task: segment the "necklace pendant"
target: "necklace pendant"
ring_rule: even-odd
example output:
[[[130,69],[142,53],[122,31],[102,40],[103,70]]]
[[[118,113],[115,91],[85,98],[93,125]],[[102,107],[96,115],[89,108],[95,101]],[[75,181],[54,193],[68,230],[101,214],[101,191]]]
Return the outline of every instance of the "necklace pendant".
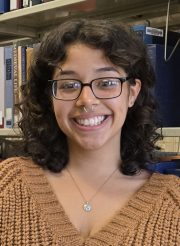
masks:
[[[90,203],[86,202],[85,204],[84,202],[83,208],[85,212],[90,212],[92,209],[92,207]]]

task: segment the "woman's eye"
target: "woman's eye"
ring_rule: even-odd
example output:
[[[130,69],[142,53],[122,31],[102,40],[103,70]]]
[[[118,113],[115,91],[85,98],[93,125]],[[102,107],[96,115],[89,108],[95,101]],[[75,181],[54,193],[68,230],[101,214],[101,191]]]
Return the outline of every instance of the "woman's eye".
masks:
[[[68,90],[75,89],[79,89],[80,87],[80,83],[76,82],[62,82],[62,80],[60,84],[59,82],[59,87],[57,88],[62,89]]]
[[[119,84],[118,81],[119,80],[116,80],[112,79],[114,80],[107,79],[109,80],[105,80],[99,81],[99,87],[104,88],[109,88],[117,86]]]

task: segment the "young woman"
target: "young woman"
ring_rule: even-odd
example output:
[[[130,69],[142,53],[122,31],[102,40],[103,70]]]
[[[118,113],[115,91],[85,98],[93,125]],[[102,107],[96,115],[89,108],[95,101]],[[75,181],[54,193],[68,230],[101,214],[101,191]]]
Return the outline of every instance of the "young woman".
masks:
[[[152,174],[148,169],[148,165],[153,162],[156,148],[155,143],[159,137],[156,131],[157,127],[155,116],[156,104],[151,93],[155,78],[145,47],[132,31],[122,25],[106,20],[91,20],[82,19],[65,22],[45,36],[35,55],[30,72],[30,79],[22,89],[23,100],[20,106],[22,117],[19,125],[23,133],[25,156],[8,159],[1,164],[0,183],[0,245],[56,245],[91,246],[100,245],[109,246],[115,245],[119,246],[140,245],[144,246],[155,245],[179,245],[180,239],[178,235],[180,198],[179,191],[179,179],[172,175]]]

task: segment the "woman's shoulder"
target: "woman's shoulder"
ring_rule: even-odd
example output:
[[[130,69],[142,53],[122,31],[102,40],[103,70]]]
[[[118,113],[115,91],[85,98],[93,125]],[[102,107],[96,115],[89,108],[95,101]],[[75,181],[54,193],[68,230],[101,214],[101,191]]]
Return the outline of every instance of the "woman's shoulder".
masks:
[[[180,178],[178,176],[170,174],[166,174],[158,173],[159,172],[155,173],[151,176],[153,177],[152,179],[153,183],[163,184],[168,188],[174,188],[172,187],[180,188]]]
[[[174,203],[178,204],[179,207],[180,205],[180,178],[177,176],[169,174],[154,173],[152,176],[150,183],[150,187],[157,193],[160,193],[162,198],[163,196],[165,200],[169,200],[174,201]]]
[[[0,183],[1,191],[0,193],[5,191],[6,189],[21,180],[22,180],[22,175],[24,167],[29,165],[29,166],[33,165],[33,161],[29,158],[23,157],[12,157],[0,162]]]

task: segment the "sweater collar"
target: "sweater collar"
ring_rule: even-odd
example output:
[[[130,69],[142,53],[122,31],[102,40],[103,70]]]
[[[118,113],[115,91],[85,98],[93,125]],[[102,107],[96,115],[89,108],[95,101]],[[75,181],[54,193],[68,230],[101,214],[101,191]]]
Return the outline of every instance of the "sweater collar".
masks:
[[[134,230],[144,217],[149,215],[153,209],[159,197],[167,187],[166,176],[156,173],[154,173],[142,187],[134,195],[123,208],[118,211],[113,217],[111,221],[101,228],[98,232],[84,240],[78,231],[70,221],[64,210],[53,191],[53,190],[46,177],[42,168],[35,164],[29,159],[21,159],[22,174],[24,182],[42,215],[50,226],[55,238],[61,242],[63,246],[76,245],[82,245],[86,243],[85,245],[102,246],[109,246],[111,245],[116,246],[128,232]]]

